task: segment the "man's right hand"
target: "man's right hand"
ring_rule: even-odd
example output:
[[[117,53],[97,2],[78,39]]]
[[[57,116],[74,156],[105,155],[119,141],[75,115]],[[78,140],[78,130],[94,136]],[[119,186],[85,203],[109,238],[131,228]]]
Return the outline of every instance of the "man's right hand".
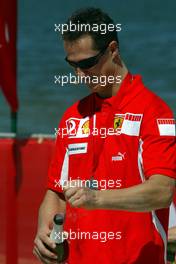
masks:
[[[47,191],[44,198],[39,210],[38,225],[38,229],[34,242],[33,254],[43,263],[46,264],[58,264],[57,258],[56,254],[52,252],[52,249],[54,249],[56,245],[53,242],[49,237],[53,227],[53,218],[55,214],[60,212],[65,213],[65,201],[63,198],[64,196],[55,192],[51,190],[47,190]]]
[[[35,238],[34,243],[33,253],[42,263],[49,264],[58,264],[57,259],[57,255],[53,253],[49,249],[49,248],[54,249],[56,245],[53,242],[49,237],[51,231],[52,230],[46,227],[44,228],[39,229]]]

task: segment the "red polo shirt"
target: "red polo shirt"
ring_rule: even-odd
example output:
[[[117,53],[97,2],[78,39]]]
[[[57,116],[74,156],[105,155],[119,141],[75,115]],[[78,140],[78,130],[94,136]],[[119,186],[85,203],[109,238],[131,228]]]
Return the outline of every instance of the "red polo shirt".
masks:
[[[53,160],[50,167],[48,181],[48,188],[58,192],[62,192],[62,183],[67,180],[80,179],[86,182],[91,188],[106,189],[113,189],[126,188],[140,184],[155,174],[162,174],[176,179],[175,122],[171,111],[164,101],[144,86],[140,75],[132,76],[129,72],[121,84],[117,95],[103,100],[94,93],[76,103],[66,111],[60,123]],[[115,210],[88,210],[77,208],[72,208],[67,204],[65,228],[69,233],[70,241],[70,251],[69,264],[87,264],[92,262],[109,264],[116,263],[122,264],[127,263],[146,264],[150,263],[157,264],[166,263],[166,252],[168,217],[168,209],[163,209],[150,212],[131,212]]]

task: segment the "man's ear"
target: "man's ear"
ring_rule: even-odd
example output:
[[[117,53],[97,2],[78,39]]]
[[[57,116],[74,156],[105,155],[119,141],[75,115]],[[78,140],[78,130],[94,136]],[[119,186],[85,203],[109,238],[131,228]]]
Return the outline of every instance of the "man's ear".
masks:
[[[116,64],[117,64],[122,67],[122,64],[119,52],[118,45],[116,41],[112,41],[109,45],[110,53],[111,51],[112,61]]]
[[[109,48],[112,53],[114,51],[117,50],[118,46],[116,41],[111,41],[109,44]]]
[[[112,61],[116,64],[117,64],[122,67],[123,67],[120,56],[118,50],[116,50],[112,55]]]

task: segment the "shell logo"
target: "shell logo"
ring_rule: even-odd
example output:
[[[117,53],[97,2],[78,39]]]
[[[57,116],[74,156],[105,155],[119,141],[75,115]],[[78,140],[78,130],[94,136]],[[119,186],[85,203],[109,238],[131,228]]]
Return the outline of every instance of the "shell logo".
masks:
[[[82,128],[82,133],[84,134],[88,134],[89,132],[89,120],[88,120],[83,124],[81,130]]]

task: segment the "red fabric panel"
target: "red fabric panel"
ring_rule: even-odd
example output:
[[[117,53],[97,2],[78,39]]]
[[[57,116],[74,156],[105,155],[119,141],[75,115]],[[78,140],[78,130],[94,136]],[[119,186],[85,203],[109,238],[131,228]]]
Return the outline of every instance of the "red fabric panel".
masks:
[[[0,218],[0,231],[3,239],[0,240],[0,261],[2,256],[6,255],[6,262],[2,262],[2,264],[6,263],[9,264],[16,264],[15,260],[18,250],[18,264],[37,263],[36,259],[32,254],[33,242],[36,231],[38,210],[40,204],[46,189],[47,175],[48,169],[54,146],[54,141],[50,139],[46,139],[42,141],[34,139],[13,140],[11,139],[0,139],[0,153],[4,153],[0,157],[0,166],[1,170],[0,185],[0,212],[4,212]]]
[[[0,3],[0,86],[10,106],[12,111],[15,112],[18,110],[18,104],[17,91],[16,84],[17,86],[16,67],[16,43],[17,21],[17,1],[15,0],[1,0]]]

